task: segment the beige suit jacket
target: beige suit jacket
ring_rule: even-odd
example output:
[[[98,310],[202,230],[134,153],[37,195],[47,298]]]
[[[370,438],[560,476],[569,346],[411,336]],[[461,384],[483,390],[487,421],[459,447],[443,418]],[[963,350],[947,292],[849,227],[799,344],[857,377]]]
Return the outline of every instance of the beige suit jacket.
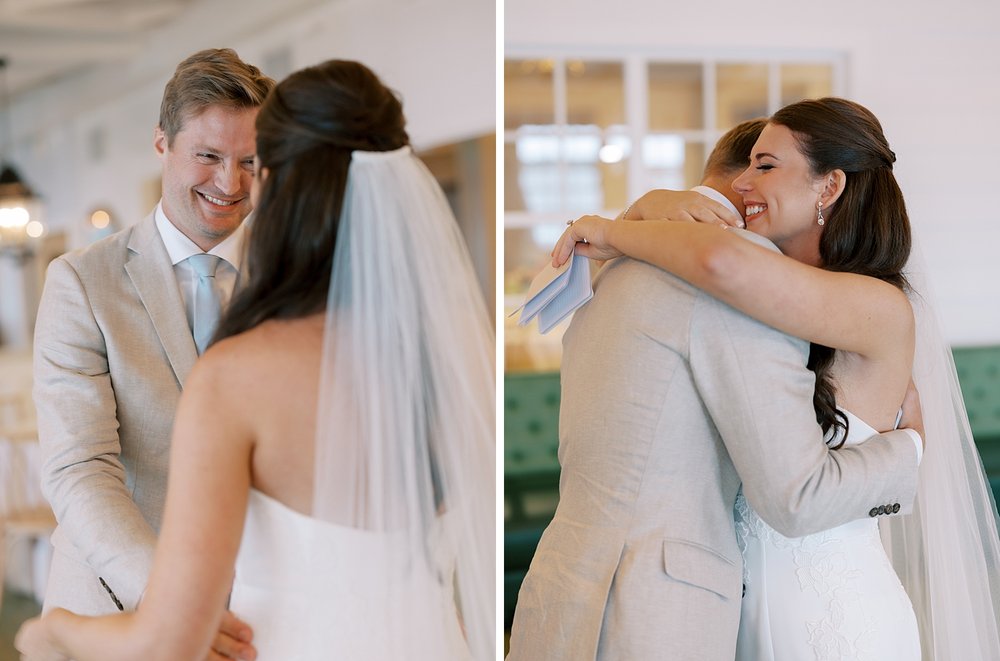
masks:
[[[733,507],[741,481],[748,501],[769,525],[787,536],[800,536],[868,516],[872,506],[902,503],[901,514],[910,510],[916,486],[917,456],[912,438],[901,431],[876,437],[861,446],[828,451],[813,410],[814,375],[806,367],[808,344],[769,328],[657,268],[628,258],[609,262],[597,279],[594,299],[578,311],[564,339],[560,425],[560,500],[553,520],[544,533],[518,596],[508,660],[675,660],[731,661],[734,657],[742,591],[742,559],[734,536]]]
[[[57,516],[58,526],[53,538],[55,549],[44,608],[59,606],[89,615],[118,611],[109,588],[127,611],[135,608],[148,579],[166,492],[171,427],[183,383],[198,357],[170,260],[151,215],[137,225],[53,261],[48,268],[35,329],[34,392],[43,458],[43,488]]]

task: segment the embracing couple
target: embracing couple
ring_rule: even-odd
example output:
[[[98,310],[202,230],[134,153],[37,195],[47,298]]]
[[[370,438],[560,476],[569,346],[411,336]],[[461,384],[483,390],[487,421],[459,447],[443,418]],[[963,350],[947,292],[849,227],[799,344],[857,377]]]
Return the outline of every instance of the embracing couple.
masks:
[[[523,583],[511,632],[509,659],[791,661],[810,659],[1000,659],[997,516],[968,428],[947,350],[927,313],[925,301],[908,283],[911,240],[907,212],[892,169],[895,158],[873,113],[853,102],[828,98],[794,103],[766,120],[747,121],[724,136],[709,159],[703,185],[690,192],[651,191],[631,206],[617,222],[590,215],[571,223],[552,253],[555,266],[577,253],[609,262],[596,277],[594,299],[577,312],[564,340],[560,426],[560,502]]]

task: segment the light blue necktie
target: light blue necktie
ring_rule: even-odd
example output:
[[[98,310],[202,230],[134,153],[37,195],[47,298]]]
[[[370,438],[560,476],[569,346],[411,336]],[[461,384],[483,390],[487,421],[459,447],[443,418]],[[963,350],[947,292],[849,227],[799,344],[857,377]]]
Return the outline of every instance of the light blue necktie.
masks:
[[[221,301],[215,278],[215,274],[221,259],[214,255],[204,253],[192,255],[188,260],[198,277],[195,293],[192,331],[198,354],[201,355],[207,347],[217,327],[221,314]]]

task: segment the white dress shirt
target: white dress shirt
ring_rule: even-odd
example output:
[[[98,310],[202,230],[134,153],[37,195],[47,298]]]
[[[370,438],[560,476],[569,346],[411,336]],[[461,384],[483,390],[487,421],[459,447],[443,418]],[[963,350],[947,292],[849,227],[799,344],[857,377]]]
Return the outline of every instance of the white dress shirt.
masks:
[[[691,190],[706,196],[723,205],[729,209],[738,217],[742,220],[743,216],[740,212],[727,197],[720,192],[708,186],[699,185],[692,188]]]
[[[195,292],[198,278],[188,260],[190,256],[205,252],[173,225],[162,210],[162,202],[155,209],[155,223],[173,265],[174,274],[183,300],[189,327],[193,326]],[[223,310],[227,308],[239,279],[239,271],[242,261],[245,230],[243,222],[233,233],[207,253],[221,258],[215,277]]]

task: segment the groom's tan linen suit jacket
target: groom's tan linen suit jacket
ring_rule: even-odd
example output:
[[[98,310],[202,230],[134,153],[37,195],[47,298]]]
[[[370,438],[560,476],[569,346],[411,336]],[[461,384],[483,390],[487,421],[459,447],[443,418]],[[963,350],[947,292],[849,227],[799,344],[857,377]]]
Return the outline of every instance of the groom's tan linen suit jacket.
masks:
[[[152,215],[136,225],[79,250],[63,255],[49,265],[36,324],[34,354],[34,391],[43,459],[43,488],[59,522],[53,537],[55,551],[45,599],[45,608],[64,607],[84,615],[116,612],[118,608],[101,582],[102,578],[127,611],[135,608],[148,580],[166,492],[171,428],[183,383],[198,357],[171,262]]]
[[[800,536],[869,515],[873,506],[902,503],[900,514],[910,510],[916,486],[917,453],[912,437],[901,430],[877,437],[862,445],[828,452],[813,410],[814,374],[806,368],[809,344],[769,328],[661,270],[641,262],[623,258],[610,262],[596,278],[594,299],[578,311],[564,338],[559,458],[561,463],[560,500],[553,520],[544,533],[520,591],[511,634],[509,660],[567,661],[608,660],[733,661],[742,595],[742,560],[734,532],[733,507],[741,482],[748,501],[769,524],[787,536]]]

